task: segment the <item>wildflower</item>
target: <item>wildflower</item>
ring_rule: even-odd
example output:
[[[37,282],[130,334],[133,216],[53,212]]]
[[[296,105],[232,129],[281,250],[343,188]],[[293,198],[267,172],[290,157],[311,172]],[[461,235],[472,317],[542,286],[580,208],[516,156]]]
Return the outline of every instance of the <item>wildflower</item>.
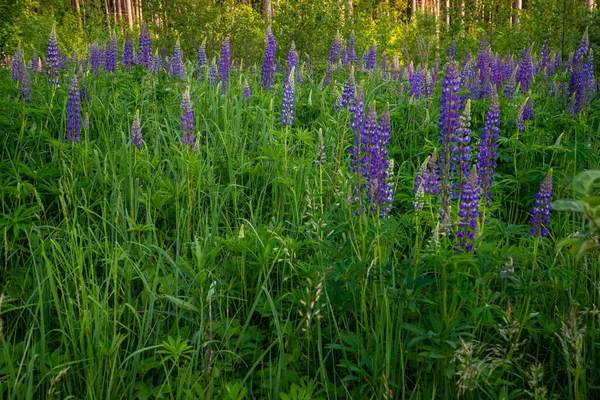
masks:
[[[373,42],[373,43],[368,53],[366,65],[366,69],[370,70],[374,70],[376,66],[377,56],[377,51],[376,42]]]
[[[532,57],[531,59],[532,46],[526,49],[521,52],[521,60],[517,71],[516,78],[516,82],[520,85],[520,89],[523,93],[529,91],[530,85],[532,80],[533,70]]]
[[[326,163],[326,155],[324,147],[324,139],[322,131],[322,129],[319,129],[319,133],[318,137],[319,141],[319,150],[317,154],[317,158],[314,161],[315,164],[322,165]]]
[[[261,78],[264,90],[270,90],[274,82],[274,62],[276,51],[277,46],[274,35],[272,34],[271,27],[267,27],[265,49],[264,59],[262,68],[261,73]]]
[[[15,51],[12,62],[12,67],[11,76],[13,81],[21,81],[23,78],[23,58],[22,53],[20,48],[17,48]]]
[[[348,44],[348,62],[353,63],[359,61],[355,51],[355,36],[354,31],[352,31],[350,37]]]
[[[181,127],[184,133],[181,139],[181,142],[190,146],[194,145],[195,140],[194,129],[195,131],[194,117],[190,95],[190,91],[189,87],[187,87],[182,99],[181,104],[182,113],[181,122]]]
[[[242,93],[243,98],[247,101],[251,100],[251,90],[249,85],[247,79],[245,79]]]
[[[199,46],[197,54],[197,59],[198,77],[199,79],[203,79],[204,75],[204,69],[207,63],[206,46],[206,39],[204,39],[204,40],[200,46]]]
[[[288,79],[291,70],[295,67],[297,71],[298,67],[297,65],[298,63],[298,56],[295,49],[295,44],[293,40],[288,53],[287,64],[285,79]]]
[[[351,67],[350,74],[347,81],[344,86],[342,93],[341,102],[341,107],[346,107],[350,105],[354,101],[356,88],[354,74],[354,67]]]
[[[83,123],[83,127],[87,132],[89,129],[89,114],[87,111],[84,116]]]
[[[497,96],[495,93],[486,114],[483,131],[478,154],[476,166],[479,186],[481,189],[481,197],[491,203],[491,188],[493,185],[493,180],[495,173],[495,169],[497,165],[496,160],[498,156],[496,150],[498,146],[497,142],[499,138],[500,109]]]
[[[228,89],[229,85],[230,67],[231,63],[230,56],[230,41],[229,37],[226,37],[222,44],[221,52],[219,60],[219,72],[220,78],[222,85],[222,89],[226,91]]]
[[[175,45],[171,61],[171,74],[175,79],[179,79],[183,77],[184,71],[183,58],[180,45],[180,41],[178,37]]]
[[[479,216],[479,200],[481,195],[476,168],[474,166],[468,176],[464,183],[459,200],[459,210],[458,215],[459,219],[458,228],[456,232],[456,236],[459,241],[457,248],[458,251],[461,248],[468,252],[473,250],[473,242],[475,239],[478,226],[477,220]]]
[[[209,69],[208,83],[211,85],[216,85],[218,73],[216,62],[215,58],[213,58]]]
[[[104,59],[104,67],[105,71],[112,72],[116,71],[117,62],[118,44],[115,32],[112,32],[109,42],[106,48],[106,53]]]
[[[552,170],[550,170],[541,184],[539,192],[536,194],[534,204],[532,211],[532,216],[530,221],[532,225],[530,232],[530,235],[534,237],[545,237],[549,232],[546,227],[550,221],[550,199],[552,195]]]
[[[306,53],[305,60],[305,67],[306,71],[311,78],[313,73],[312,68],[310,56],[307,54]]]
[[[77,75],[74,74],[71,81],[71,85],[68,91],[67,117],[66,138],[70,141],[79,142],[80,138],[81,118],[81,110],[79,86]]]
[[[329,52],[328,59],[328,63],[331,65],[336,65],[338,62],[339,53],[341,45],[341,39],[338,31],[337,35],[336,36]]]
[[[137,147],[139,148],[142,147],[142,135],[140,121],[139,109],[138,109],[135,116],[134,121],[132,125],[131,132],[131,143]],[[192,125],[193,123],[193,114],[192,116]],[[193,127],[192,130],[193,132]]]
[[[55,84],[59,84],[59,72],[61,64],[61,56],[56,35],[55,27],[53,27],[50,35],[48,44],[46,62],[48,78],[48,83]]]
[[[138,64],[142,64],[145,69],[149,69],[152,64],[152,40],[146,23],[143,23],[141,27],[140,36],[139,35],[138,46],[139,51],[138,58]]]
[[[90,71],[94,73],[99,72],[102,64],[102,52],[96,41],[88,46],[88,54],[90,67]]]
[[[33,52],[31,61],[30,65],[30,69],[34,71],[35,72],[41,72],[42,70],[42,63],[36,52]]]
[[[281,123],[284,125],[292,126],[294,121],[295,93],[295,86],[293,72],[294,74],[294,68],[293,66],[290,72],[290,76],[286,80],[284,86],[283,101],[281,115]]]
[[[454,188],[459,192],[458,197],[459,197],[465,180],[469,173],[470,166],[471,152],[470,142],[471,136],[470,123],[471,117],[470,113],[471,107],[471,103],[468,99],[463,113],[459,118],[459,126],[454,137],[450,137],[451,147],[450,168],[455,172],[457,183]]]
[[[456,56],[456,47],[454,39],[450,44],[447,55],[449,61],[454,61]]]
[[[20,97],[23,100],[28,103],[31,103],[31,83],[29,73],[28,71],[24,71],[22,77],[19,81],[19,85]]]
[[[133,41],[129,33],[127,33],[124,43],[123,50],[122,61],[122,65],[123,65],[129,68],[135,63],[134,46]]]

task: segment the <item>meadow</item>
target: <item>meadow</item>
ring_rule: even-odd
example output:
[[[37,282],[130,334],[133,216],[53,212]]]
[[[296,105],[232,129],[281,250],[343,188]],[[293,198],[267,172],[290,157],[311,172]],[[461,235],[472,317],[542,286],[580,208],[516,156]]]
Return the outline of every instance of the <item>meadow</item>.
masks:
[[[277,48],[277,38],[267,30],[263,62],[251,64],[230,57],[228,38],[214,55],[201,46],[196,54],[182,54],[179,40],[169,53],[152,47],[153,38],[145,25],[139,35],[104,37],[80,53],[65,54],[53,29],[46,49],[37,49],[39,56],[18,49],[0,70],[0,177],[2,249],[0,271],[0,399],[72,398],[193,399],[432,399],[595,398],[600,395],[600,280],[598,199],[600,110],[592,47],[586,33],[572,54],[562,54],[543,42],[497,55],[483,39],[475,52],[456,54],[453,43],[440,54],[381,54],[374,43],[360,58],[352,37],[336,37],[327,60],[311,60],[299,48]]]

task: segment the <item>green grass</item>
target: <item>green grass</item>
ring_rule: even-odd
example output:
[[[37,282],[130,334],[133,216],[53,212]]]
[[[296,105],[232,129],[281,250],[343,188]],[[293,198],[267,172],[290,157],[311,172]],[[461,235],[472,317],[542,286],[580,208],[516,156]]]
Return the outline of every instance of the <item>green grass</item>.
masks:
[[[348,169],[353,136],[347,111],[335,113],[332,106],[346,79],[347,71],[337,71],[332,84],[319,91],[318,79],[297,85],[296,122],[291,129],[280,125],[282,76],[278,74],[273,92],[261,90],[259,68],[234,69],[227,94],[189,75],[176,81],[163,72],[157,76],[138,70],[84,75],[80,81],[90,94],[81,111],[89,113],[89,130],[82,130],[81,143],[65,141],[68,72],[58,88],[47,84],[43,73],[32,77],[32,104],[16,101],[19,89],[7,70],[0,70],[1,187],[0,346],[0,397],[10,399],[61,398],[275,399],[400,398],[524,398],[541,387],[561,398],[592,398],[600,394],[598,318],[600,270],[597,253],[577,263],[567,251],[555,249],[558,240],[584,228],[584,222],[572,212],[553,212],[549,238],[533,241],[528,224],[535,193],[550,167],[554,172],[554,199],[574,196],[569,182],[578,172],[599,166],[600,107],[594,100],[590,110],[573,118],[566,115],[566,99],[550,95],[540,79],[530,94],[519,94],[514,101],[501,100],[501,136],[497,176],[489,220],[472,254],[454,252],[454,237],[441,237],[438,247],[431,238],[438,219],[436,203],[428,199],[423,211],[413,211],[413,181],[419,166],[437,145],[440,87],[431,99],[410,100],[404,81],[383,81],[378,73],[357,73],[357,81],[365,85],[366,104],[376,101],[379,113],[389,101],[393,129],[389,153],[395,162],[395,196],[389,219],[366,213],[355,215],[356,205],[348,202],[355,181]],[[197,153],[180,143],[180,100],[189,84],[200,145]],[[529,95],[534,99],[536,120],[517,134],[514,123],[518,108]],[[488,100],[473,100],[473,135],[480,137]],[[139,150],[130,145],[129,132],[137,109],[141,116],[144,145]],[[323,133],[327,163],[318,166],[319,130]],[[245,103],[240,92],[245,77],[253,90],[252,100]],[[512,262],[513,274],[502,280],[499,272]]]

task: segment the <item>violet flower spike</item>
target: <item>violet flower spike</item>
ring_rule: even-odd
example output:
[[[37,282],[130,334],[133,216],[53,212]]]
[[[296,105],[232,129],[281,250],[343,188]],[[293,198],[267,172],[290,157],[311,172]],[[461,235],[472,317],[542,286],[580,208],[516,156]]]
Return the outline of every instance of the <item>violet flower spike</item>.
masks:
[[[549,224],[551,215],[550,210],[550,201],[552,194],[552,169],[547,174],[540,186],[540,191],[536,194],[534,204],[532,211],[532,216],[530,221],[532,226],[530,230],[530,235],[537,238],[546,236],[549,232],[547,225]]]
[[[140,119],[139,110],[136,110],[136,114],[132,125],[131,132],[131,142],[134,146],[138,148],[142,147],[142,134],[141,130]]]
[[[184,134],[181,139],[181,142],[189,146],[193,146],[195,142],[195,133],[194,135],[195,128],[194,117],[190,95],[190,91],[189,87],[187,87],[182,99],[181,104],[182,113],[181,122],[181,127]]]
[[[48,78],[48,83],[53,84],[59,84],[59,71],[61,68],[61,56],[56,35],[55,27],[53,27],[49,38],[47,52],[46,62]]]
[[[491,189],[494,183],[495,169],[497,165],[496,160],[498,156],[497,152],[499,135],[500,111],[497,94],[494,94],[490,105],[486,114],[483,131],[478,154],[476,166],[479,186],[481,189],[481,198],[491,204]]]
[[[251,89],[248,83],[247,79],[245,79],[244,82],[244,84],[242,92],[243,99],[246,101],[250,101],[252,96],[251,93]]]
[[[281,122],[283,125],[292,126],[294,121],[295,95],[294,70],[293,66],[290,72],[290,76],[286,80],[284,86],[283,101],[282,105],[281,118]]]
[[[226,37],[222,44],[221,52],[219,60],[219,72],[220,78],[222,85],[222,89],[226,92],[229,86],[230,68],[231,64],[230,53],[230,41],[229,37]]]
[[[135,64],[134,45],[132,39],[128,31],[125,39],[123,49],[122,61],[122,65],[128,67],[126,68],[130,68]]]
[[[66,139],[72,142],[80,142],[81,118],[81,107],[79,85],[77,75],[74,74],[71,81],[71,85],[68,91],[67,116],[66,129]]]

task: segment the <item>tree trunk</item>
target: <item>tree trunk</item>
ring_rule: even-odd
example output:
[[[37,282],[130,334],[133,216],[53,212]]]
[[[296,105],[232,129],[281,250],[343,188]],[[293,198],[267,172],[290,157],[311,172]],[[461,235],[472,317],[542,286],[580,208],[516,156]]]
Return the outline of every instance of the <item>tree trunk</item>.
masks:
[[[126,0],[127,15],[127,19],[130,31],[131,30],[133,29],[133,13],[132,0]]]
[[[518,26],[519,22],[519,15],[522,8],[522,0],[514,0],[513,12],[512,19],[512,25],[514,26]]]
[[[449,27],[450,23],[450,0],[445,0],[445,20],[448,27]]]
[[[263,0],[263,4],[265,16],[266,25],[269,26],[271,23],[272,9],[272,5],[271,0]]]
[[[591,12],[596,8],[595,0],[586,0],[587,4],[588,11]]]

